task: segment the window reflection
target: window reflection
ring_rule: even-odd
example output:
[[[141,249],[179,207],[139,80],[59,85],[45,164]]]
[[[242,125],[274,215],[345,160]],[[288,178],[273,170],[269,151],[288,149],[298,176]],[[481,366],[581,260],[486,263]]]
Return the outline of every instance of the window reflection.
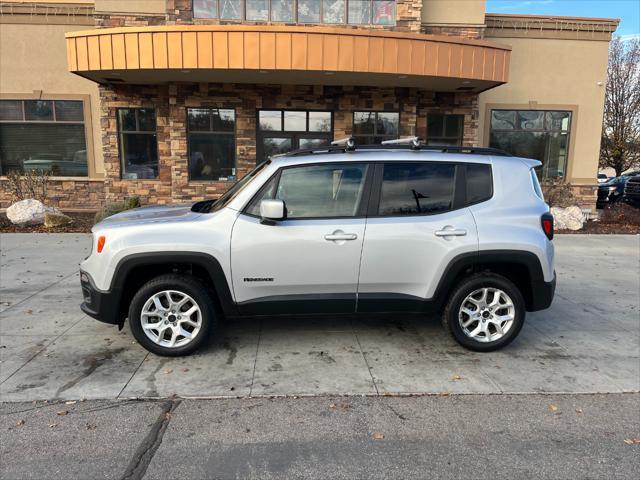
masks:
[[[342,24],[347,23],[355,25],[369,24],[380,25],[395,25],[396,7],[396,1],[381,0],[212,0],[193,0],[193,7],[194,17],[200,19],[243,20],[263,22],[308,23]]]
[[[504,150],[516,156],[540,160],[544,165],[539,173],[542,178],[560,178],[565,176],[568,157],[571,122],[571,111],[494,110],[491,114],[490,146]]]

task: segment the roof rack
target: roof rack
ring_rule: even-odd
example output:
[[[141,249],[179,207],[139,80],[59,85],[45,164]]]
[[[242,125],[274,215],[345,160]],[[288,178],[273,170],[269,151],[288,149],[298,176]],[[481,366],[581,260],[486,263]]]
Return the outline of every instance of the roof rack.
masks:
[[[449,146],[427,145],[419,142],[418,137],[407,137],[395,140],[384,141],[380,144],[358,145],[352,137],[349,137],[331,142],[331,146],[309,149],[301,149],[277,155],[273,157],[309,155],[320,153],[341,153],[350,152],[358,150],[403,150],[408,149],[417,151],[420,150],[444,153],[474,154],[481,155],[504,156],[508,157],[512,155],[500,149],[480,147],[462,146]]]

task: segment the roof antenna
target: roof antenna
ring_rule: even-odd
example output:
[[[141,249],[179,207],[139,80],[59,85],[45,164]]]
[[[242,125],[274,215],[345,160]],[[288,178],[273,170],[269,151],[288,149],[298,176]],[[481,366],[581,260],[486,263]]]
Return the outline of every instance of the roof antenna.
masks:
[[[332,141],[331,144],[333,146],[343,146],[345,147],[345,151],[354,151],[356,148],[356,144],[355,140],[351,137],[347,137],[345,138],[344,138]]]
[[[411,137],[405,137],[393,140],[386,140],[381,142],[382,145],[410,145],[412,150],[419,150],[421,146],[418,136],[413,136]]]

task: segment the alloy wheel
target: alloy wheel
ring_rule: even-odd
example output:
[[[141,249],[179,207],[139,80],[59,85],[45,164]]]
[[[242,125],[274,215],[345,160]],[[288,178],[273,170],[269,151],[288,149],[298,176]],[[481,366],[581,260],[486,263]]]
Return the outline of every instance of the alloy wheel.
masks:
[[[495,288],[481,288],[470,293],[461,304],[458,317],[460,326],[466,335],[476,341],[486,343],[498,340],[505,336],[513,326],[515,318],[515,307],[511,298],[502,290]]]
[[[166,348],[176,348],[185,346],[197,337],[202,325],[202,313],[199,306],[192,297],[183,292],[172,290],[164,290],[153,295],[145,302],[140,315],[141,326],[146,336],[155,343]]]

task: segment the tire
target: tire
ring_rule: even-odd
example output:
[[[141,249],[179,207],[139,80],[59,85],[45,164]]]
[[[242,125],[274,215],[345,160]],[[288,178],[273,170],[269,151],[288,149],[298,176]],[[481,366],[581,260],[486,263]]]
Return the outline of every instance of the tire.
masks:
[[[208,289],[197,280],[187,275],[165,274],[152,279],[141,287],[132,299],[129,309],[129,324],[135,339],[147,350],[160,356],[183,356],[191,354],[207,341],[215,329],[217,320],[212,297]],[[181,332],[192,334],[191,338],[182,335]],[[150,328],[151,324],[160,326],[156,329]],[[156,301],[160,301],[161,309]],[[146,312],[143,318],[143,308]],[[146,324],[147,328],[142,327]]]
[[[518,335],[524,324],[526,312],[524,299],[520,291],[510,280],[502,276],[486,272],[472,275],[464,279],[455,287],[443,312],[442,321],[444,327],[450,332],[457,342],[466,348],[474,351],[485,352],[497,350],[511,343]],[[498,304],[493,303],[498,295]],[[510,321],[502,320],[513,317]],[[484,305],[482,301],[485,290]],[[467,325],[466,329],[463,324]]]

